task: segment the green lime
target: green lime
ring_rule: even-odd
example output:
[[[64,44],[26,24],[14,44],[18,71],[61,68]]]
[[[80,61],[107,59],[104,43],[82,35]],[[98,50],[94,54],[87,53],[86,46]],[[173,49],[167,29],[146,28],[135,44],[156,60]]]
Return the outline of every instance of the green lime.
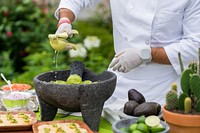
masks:
[[[136,130],[131,133],[144,133],[140,131],[140,130]]]
[[[129,129],[127,128],[120,128],[121,129],[118,129],[124,133],[128,133],[129,131]]]
[[[159,124],[159,125],[155,127],[151,127],[150,131],[152,132],[150,133],[157,133],[165,130],[165,126],[164,128],[162,124]]]
[[[137,128],[136,126],[136,130],[138,130],[142,132],[147,133],[149,131],[148,126],[144,123],[138,123]]]
[[[131,124],[129,128],[131,132],[132,131],[136,130],[136,128],[138,124],[134,123],[135,124]]]
[[[137,121],[139,123],[145,123],[145,116],[143,115],[139,117]]]
[[[160,118],[158,116],[152,115],[147,117],[146,116],[145,123],[146,125],[150,127],[155,127],[159,125],[160,123]]]

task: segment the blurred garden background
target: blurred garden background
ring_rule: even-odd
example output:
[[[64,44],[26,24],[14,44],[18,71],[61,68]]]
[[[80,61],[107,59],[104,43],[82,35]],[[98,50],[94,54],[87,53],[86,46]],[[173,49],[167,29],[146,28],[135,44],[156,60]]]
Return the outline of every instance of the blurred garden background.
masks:
[[[73,28],[79,31],[80,34],[70,39],[70,41],[80,46],[80,50],[78,52],[74,51],[65,51],[59,52],[57,60],[57,68],[55,62],[55,52],[50,45],[48,38],[48,34],[54,34],[57,28],[57,21],[54,16],[54,12],[58,6],[60,0],[1,0],[0,3],[0,67],[0,73],[3,73],[7,79],[11,80],[12,83],[27,83],[33,85],[33,78],[37,75],[41,73],[53,70],[62,70],[69,69],[70,63],[76,60],[83,61],[86,67],[96,73],[101,73],[106,70],[114,54],[113,43],[111,18],[108,0],[103,0],[97,3],[93,8],[89,8],[81,13],[78,17],[76,21],[72,24]],[[7,83],[0,77],[0,86]]]

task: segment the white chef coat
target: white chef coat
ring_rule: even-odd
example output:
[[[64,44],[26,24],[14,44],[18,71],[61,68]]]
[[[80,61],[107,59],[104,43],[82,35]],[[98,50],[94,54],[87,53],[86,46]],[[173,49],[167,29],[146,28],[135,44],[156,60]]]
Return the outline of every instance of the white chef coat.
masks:
[[[165,104],[165,95],[170,89],[171,82],[177,82],[179,86],[180,68],[178,57],[178,52],[180,52],[186,69],[189,63],[193,60],[197,61],[198,57],[198,49],[200,46],[200,0],[161,0],[110,0],[111,11],[113,24],[114,46],[116,53],[127,48],[135,47],[139,47],[143,45],[149,45],[152,47],[163,47],[165,50],[172,65],[166,65],[154,63],[149,63],[146,65],[142,65],[127,73],[114,72],[117,76],[117,85],[114,93],[111,99],[114,98],[122,99],[125,103],[127,101],[128,91],[133,88],[136,89],[144,95],[147,101],[153,101],[161,104]],[[55,14],[58,19],[58,10],[61,8],[67,8],[74,12],[76,17],[81,10],[92,4],[95,0],[61,0],[60,4]]]

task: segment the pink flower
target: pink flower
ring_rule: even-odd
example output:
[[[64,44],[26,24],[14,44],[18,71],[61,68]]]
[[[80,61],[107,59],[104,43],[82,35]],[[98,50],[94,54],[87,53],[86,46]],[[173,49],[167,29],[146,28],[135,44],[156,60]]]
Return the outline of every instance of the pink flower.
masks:
[[[47,9],[46,7],[42,9],[43,13],[43,14],[47,14],[48,12],[48,7]]]
[[[33,0],[33,2],[37,4],[38,0]]]
[[[7,31],[6,34],[8,38],[12,37],[13,33],[11,31]]]
[[[5,15],[6,17],[10,15],[10,12],[9,11],[5,11],[4,13],[4,17]]]

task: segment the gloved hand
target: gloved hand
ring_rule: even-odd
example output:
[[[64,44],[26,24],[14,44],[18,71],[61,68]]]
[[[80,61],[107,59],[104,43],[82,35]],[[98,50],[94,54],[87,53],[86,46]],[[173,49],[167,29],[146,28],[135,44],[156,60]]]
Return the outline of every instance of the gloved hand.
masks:
[[[116,54],[109,66],[109,68],[112,68],[114,72],[115,71],[124,72],[124,73],[128,72],[133,69],[139,66],[144,62],[140,56],[141,54],[141,49],[137,48],[129,48],[127,49],[122,51]]]
[[[67,50],[76,49],[74,44],[67,42],[64,40],[68,38],[68,37],[72,37],[74,35],[72,34],[77,34],[79,33],[73,33],[71,24],[69,19],[65,17],[63,17],[59,20],[58,24],[58,28],[55,34],[62,38],[63,39],[51,39],[54,38],[54,34],[53,36],[51,35],[49,36],[50,40],[50,42],[52,46],[54,49],[59,51],[62,50]]]
[[[58,28],[56,32],[56,34],[61,34],[59,33],[67,32],[68,36],[72,36],[73,35],[72,31],[72,27],[70,22],[68,18],[64,17],[60,19],[58,23]]]

